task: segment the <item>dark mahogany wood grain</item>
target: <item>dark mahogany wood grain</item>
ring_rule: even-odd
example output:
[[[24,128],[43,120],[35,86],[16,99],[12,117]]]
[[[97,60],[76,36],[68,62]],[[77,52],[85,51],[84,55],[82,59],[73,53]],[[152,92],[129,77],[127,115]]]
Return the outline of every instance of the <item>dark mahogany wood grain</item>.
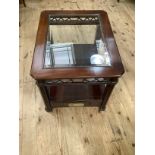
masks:
[[[107,13],[104,11],[99,10],[95,11],[95,10],[72,11],[66,10],[67,11],[62,10],[64,11],[44,11],[41,13],[39,25],[37,34],[35,47],[34,52],[32,65],[31,70],[31,75],[34,79],[38,80],[45,79],[59,79],[63,77],[64,78],[76,78],[95,77],[119,77],[124,73],[124,69],[121,60],[115,40],[113,34],[108,17]],[[108,67],[81,67],[63,68],[43,69],[44,59],[44,52],[46,41],[48,29],[48,15],[50,14],[55,15],[72,14],[70,15],[85,14],[99,14],[101,18],[101,23],[105,40],[107,44],[107,47],[111,57],[111,62],[112,66]]]

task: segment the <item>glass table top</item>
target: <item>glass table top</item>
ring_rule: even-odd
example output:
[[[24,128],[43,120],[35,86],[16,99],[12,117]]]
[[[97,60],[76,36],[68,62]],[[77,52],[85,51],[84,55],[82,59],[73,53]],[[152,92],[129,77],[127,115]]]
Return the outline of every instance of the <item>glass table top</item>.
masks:
[[[63,67],[76,67],[97,66],[111,66],[110,59],[110,55],[107,49],[106,43],[103,35],[100,20],[100,16],[95,14],[91,15],[84,15],[49,15],[49,21],[47,37],[46,45],[45,50],[45,55],[44,68]]]

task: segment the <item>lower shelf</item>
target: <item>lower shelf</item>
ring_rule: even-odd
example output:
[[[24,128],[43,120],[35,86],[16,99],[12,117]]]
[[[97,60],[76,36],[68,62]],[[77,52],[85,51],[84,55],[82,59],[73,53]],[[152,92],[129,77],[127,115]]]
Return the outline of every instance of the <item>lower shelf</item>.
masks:
[[[78,102],[80,101],[68,102],[55,102],[51,101],[52,108],[53,107],[97,107],[101,105],[101,100],[84,100],[86,101],[82,101]]]
[[[97,84],[93,85],[79,84],[72,84],[68,85],[63,85],[55,86],[51,86],[48,93],[49,93],[50,98],[52,107],[60,107],[77,106],[99,106],[101,103],[102,99],[102,95],[104,91],[105,87],[106,86],[102,84],[102,85]]]

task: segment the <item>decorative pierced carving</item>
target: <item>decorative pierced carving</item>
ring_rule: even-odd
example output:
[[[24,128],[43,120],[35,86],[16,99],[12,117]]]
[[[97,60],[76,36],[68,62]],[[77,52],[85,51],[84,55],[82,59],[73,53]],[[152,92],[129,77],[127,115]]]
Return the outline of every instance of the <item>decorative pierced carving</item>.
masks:
[[[62,15],[64,16],[60,15],[56,16],[57,15],[52,16],[54,15],[49,15],[49,24],[52,25],[57,25],[66,24],[73,25],[84,24],[82,25],[86,24],[90,24],[88,25],[93,24],[99,24],[99,16],[97,15],[88,15],[90,16],[86,15],[81,15],[77,16],[76,14],[76,16],[72,15],[68,16],[66,15]]]
[[[72,83],[76,84],[80,83],[87,84],[93,84],[97,83],[110,84],[115,84],[118,82],[116,81],[115,81],[103,78],[82,78],[78,79],[61,79],[51,80],[47,80],[43,82],[40,82],[40,86],[41,84],[46,85],[52,85],[67,84],[72,84]]]

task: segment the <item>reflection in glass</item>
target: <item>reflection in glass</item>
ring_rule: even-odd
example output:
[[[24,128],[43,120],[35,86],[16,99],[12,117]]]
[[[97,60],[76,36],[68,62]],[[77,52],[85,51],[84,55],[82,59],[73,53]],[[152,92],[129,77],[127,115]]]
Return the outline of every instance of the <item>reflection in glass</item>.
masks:
[[[106,44],[103,37],[100,26],[99,17],[98,15],[88,16],[84,16],[82,15],[78,17],[71,17],[67,16],[57,17],[50,16],[49,19],[49,27],[48,31],[46,48],[45,53],[45,62],[44,67],[46,68],[57,67],[73,67],[92,66],[110,66],[110,58],[109,53],[107,49]]]

